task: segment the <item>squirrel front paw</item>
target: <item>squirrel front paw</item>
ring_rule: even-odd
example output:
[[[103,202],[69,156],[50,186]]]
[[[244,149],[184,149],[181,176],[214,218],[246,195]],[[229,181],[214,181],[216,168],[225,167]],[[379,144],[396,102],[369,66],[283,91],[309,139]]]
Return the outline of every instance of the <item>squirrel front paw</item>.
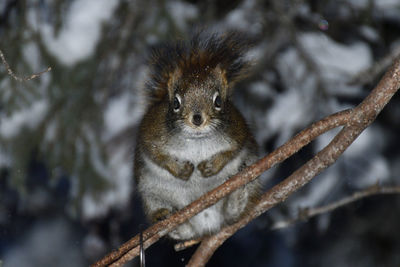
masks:
[[[171,212],[167,209],[165,208],[161,208],[152,213],[150,217],[152,222],[155,223],[163,220],[168,217]]]
[[[180,161],[176,161],[174,165],[174,167],[169,169],[170,173],[176,177],[181,179],[184,180],[188,180],[194,170],[194,166],[191,162],[187,161],[182,162]]]
[[[191,175],[192,174],[194,170],[194,166],[191,162],[187,161],[185,161],[181,166],[180,171],[179,169],[178,177],[179,177],[185,180],[188,180]]]
[[[200,172],[201,172],[202,176],[206,178],[212,176],[216,174],[224,167],[217,163],[219,162],[213,158],[210,160],[206,160],[199,163],[197,167]]]

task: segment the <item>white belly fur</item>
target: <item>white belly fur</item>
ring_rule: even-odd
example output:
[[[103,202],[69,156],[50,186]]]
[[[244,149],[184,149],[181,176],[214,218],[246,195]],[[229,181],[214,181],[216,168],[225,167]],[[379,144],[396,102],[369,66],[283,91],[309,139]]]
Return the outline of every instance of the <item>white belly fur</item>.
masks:
[[[180,209],[189,204],[201,196],[224,182],[231,176],[237,173],[240,166],[247,155],[247,151],[244,149],[230,162],[217,175],[207,178],[202,177],[200,172],[196,167],[190,178],[186,181],[176,178],[167,171],[157,165],[144,155],[144,169],[142,173],[144,177],[140,178],[139,187],[140,192],[149,192],[154,191],[154,193],[161,194],[159,197],[172,205],[175,209]],[[230,144],[226,140],[215,137],[210,138],[197,139],[176,140],[167,145],[170,156],[178,158],[180,160],[187,160],[191,162],[196,166],[202,161],[210,158],[219,152],[230,149]],[[217,231],[224,222],[222,210],[222,201],[219,202],[193,217],[190,221],[197,235],[201,235],[211,233]]]

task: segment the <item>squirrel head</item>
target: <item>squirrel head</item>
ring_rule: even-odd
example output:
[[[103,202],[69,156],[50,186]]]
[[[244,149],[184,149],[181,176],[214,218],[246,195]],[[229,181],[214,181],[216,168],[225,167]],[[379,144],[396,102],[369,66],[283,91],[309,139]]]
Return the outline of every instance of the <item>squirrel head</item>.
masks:
[[[244,54],[250,45],[244,35],[237,32],[230,32],[222,35],[213,34],[206,36],[202,33],[196,34],[189,43],[179,42],[174,45],[168,44],[152,51],[153,55],[151,59],[151,79],[147,85],[150,96],[155,104],[165,101],[169,101],[168,122],[175,123],[172,128],[178,127],[190,134],[201,135],[216,128],[229,105],[230,98],[233,85],[246,74],[250,63],[244,59]]]
[[[225,107],[227,100],[227,89],[228,85],[223,72],[219,67],[203,72],[196,72],[189,74],[184,74],[178,69],[174,74],[168,86],[168,90],[169,112],[168,116],[170,123],[174,123],[173,128],[179,128],[191,136],[201,136],[210,132],[220,124],[222,113],[225,112]]]

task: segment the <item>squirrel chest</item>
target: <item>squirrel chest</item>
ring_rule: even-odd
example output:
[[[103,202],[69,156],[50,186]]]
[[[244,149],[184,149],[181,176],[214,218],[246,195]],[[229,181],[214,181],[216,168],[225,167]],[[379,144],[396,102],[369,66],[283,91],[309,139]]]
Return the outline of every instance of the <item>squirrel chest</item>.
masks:
[[[143,155],[143,174],[147,177],[154,177],[145,181],[141,181],[140,185],[156,182],[162,186],[168,193],[177,196],[173,196],[180,208],[181,208],[193,201],[205,193],[211,190],[225,181],[232,175],[237,173],[247,153],[241,153],[233,159],[229,161],[219,173],[206,178],[202,174],[198,168],[194,167],[192,174],[187,179],[180,179],[176,177],[167,170],[157,164],[147,155]],[[187,138],[178,136],[173,138],[166,143],[163,149],[165,153],[173,157],[180,162],[191,162],[193,166],[197,166],[202,162],[209,160],[215,155],[221,152],[231,149],[232,145],[227,140],[220,136],[213,136],[201,138]]]

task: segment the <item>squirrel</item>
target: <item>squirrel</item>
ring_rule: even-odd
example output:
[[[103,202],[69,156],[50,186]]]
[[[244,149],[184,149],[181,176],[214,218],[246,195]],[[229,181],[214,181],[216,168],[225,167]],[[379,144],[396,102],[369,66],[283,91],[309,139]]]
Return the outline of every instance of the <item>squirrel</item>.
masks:
[[[175,44],[166,44],[154,49],[150,61],[150,77],[145,87],[150,97],[149,105],[139,126],[135,152],[134,175],[138,191],[143,201],[145,213],[152,223],[161,220],[189,204],[207,192],[220,185],[236,173],[257,160],[258,146],[244,118],[231,102],[233,85],[247,74],[251,63],[243,57],[249,48],[248,40],[243,34],[236,32],[229,32],[224,34],[197,34],[188,42],[179,42]],[[170,232],[168,237],[181,241],[194,239],[215,233],[223,226],[236,222],[254,202],[257,197],[260,186],[258,182],[254,181],[235,191],[212,206],[204,210]]]

